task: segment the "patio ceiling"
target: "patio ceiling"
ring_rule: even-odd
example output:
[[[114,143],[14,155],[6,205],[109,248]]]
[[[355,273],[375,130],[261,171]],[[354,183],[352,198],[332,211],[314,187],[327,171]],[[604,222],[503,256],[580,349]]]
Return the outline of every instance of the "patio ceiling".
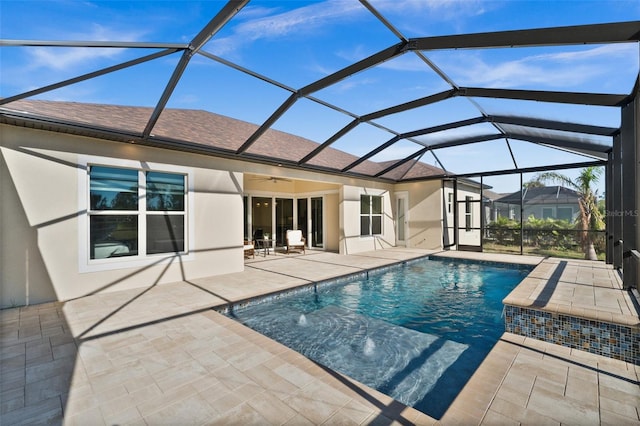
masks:
[[[190,42],[35,40],[3,39],[2,49],[107,49],[121,53],[129,59],[83,73],[80,68],[66,78],[49,82],[32,81],[36,88],[5,95],[0,100],[1,120],[15,124],[24,121],[47,123],[48,128],[68,132],[75,126],[73,122],[11,110],[11,103],[24,99],[54,99],[59,90],[130,71],[130,83],[120,88],[114,79],[113,91],[126,91],[143,82],[150,90],[138,99],[150,110],[144,125],[134,131],[113,127],[83,126],[84,134],[184,149],[183,140],[164,140],[154,132],[167,109],[185,108],[184,99],[192,95],[188,87],[198,87],[205,100],[197,108],[256,124],[253,130],[233,152],[225,152],[226,157],[398,182],[456,176],[468,177],[478,173],[494,174],[604,164],[620,125],[620,107],[628,102],[638,83],[638,42],[640,38],[640,21],[621,22],[461,34],[410,37],[402,32],[402,16],[366,0],[340,3],[359,10],[358,24],[350,27],[351,38],[341,41],[345,51],[351,50],[349,63],[326,59],[337,52],[305,50],[304,38],[285,33],[256,40],[241,54],[225,45],[243,45],[241,27],[252,15],[247,0],[208,3],[216,9],[204,26],[195,28]],[[607,84],[585,93],[576,82],[574,90],[545,90],[529,82],[505,82],[501,88],[496,81],[486,81],[486,86],[472,85],[483,80],[481,75],[466,75],[460,68],[476,59],[475,52],[482,52],[487,63],[502,57],[524,61],[524,55],[538,55],[541,47],[568,58],[586,58],[596,49],[625,44],[635,53],[634,66],[614,70],[606,78],[617,82],[618,93],[609,93]],[[291,158],[264,155],[268,132],[273,129],[291,133],[316,143]],[[472,154],[462,166],[444,160],[450,150],[474,146],[499,148],[506,161],[494,164]],[[525,167],[529,144],[550,150],[546,166]],[[331,162],[329,153],[338,150],[350,155],[351,161]],[[318,37],[333,38],[331,20],[317,30]],[[541,67],[540,81],[555,80],[556,76]],[[554,152],[571,153],[560,162],[554,162]],[[296,68],[277,67],[285,56]],[[559,81],[556,86],[571,88],[571,81]],[[362,167],[374,161],[379,167]],[[275,18],[264,25],[278,25]]]

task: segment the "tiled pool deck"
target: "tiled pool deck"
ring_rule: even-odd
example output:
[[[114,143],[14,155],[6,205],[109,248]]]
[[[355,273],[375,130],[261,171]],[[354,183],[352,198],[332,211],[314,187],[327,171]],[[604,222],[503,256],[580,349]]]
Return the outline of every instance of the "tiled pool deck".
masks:
[[[251,259],[241,273],[96,295],[62,303],[51,303],[1,311],[0,350],[1,373],[0,396],[0,424],[173,424],[303,425],[308,424],[513,424],[640,425],[640,366],[506,332],[442,418],[438,421],[333,372],[215,312],[213,307],[427,255],[425,251],[399,248],[345,256],[321,252],[309,252],[305,255],[279,255]],[[554,286],[544,286],[544,268],[558,260],[548,259],[535,268],[541,289],[511,295],[523,303],[539,301],[542,293],[548,309],[564,309],[558,305],[569,304],[586,316],[618,307],[621,321],[638,322],[638,311],[627,303],[614,274],[601,274],[602,263],[569,260],[564,271],[576,271],[572,283],[557,279]],[[446,255],[490,260],[541,263],[542,258],[447,252]],[[578,289],[592,288],[593,297],[589,299]],[[564,284],[580,285],[570,292]]]

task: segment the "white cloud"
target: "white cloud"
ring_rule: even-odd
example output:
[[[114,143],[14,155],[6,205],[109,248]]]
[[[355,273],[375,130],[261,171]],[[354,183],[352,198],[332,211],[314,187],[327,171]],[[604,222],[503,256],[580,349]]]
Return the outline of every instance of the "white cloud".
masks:
[[[395,0],[371,0],[373,7],[383,12],[404,13],[418,13],[422,12],[437,13],[438,20],[449,19],[463,15],[478,15],[483,13],[484,9],[484,3],[479,0],[405,0],[401,1]]]
[[[444,23],[455,28],[459,32],[464,32],[469,18],[486,14],[488,9],[500,7],[500,3],[494,1],[490,2],[478,0],[370,0],[371,4],[394,24],[401,31],[425,36],[429,34],[431,25],[440,25]]]
[[[297,37],[302,34],[317,30],[329,23],[339,20],[352,19],[355,15],[367,13],[365,9],[357,1],[329,0],[325,2],[317,3],[280,13],[279,9],[270,9],[259,7],[248,7],[239,14],[237,20],[245,20],[234,27],[234,33],[226,38],[213,38],[206,49],[217,55],[229,54],[238,49],[238,47],[256,40],[293,35]]]
[[[544,54],[533,56],[529,59],[534,60],[545,60],[561,62],[577,61],[581,60],[594,59],[598,60],[603,59],[607,60],[617,58],[624,59],[634,55],[638,57],[638,45],[634,43],[619,43],[617,44],[612,44],[599,46],[583,51],[565,52]]]
[[[27,51],[30,58],[29,68],[42,68],[60,71],[68,70],[90,65],[102,59],[112,59],[120,55],[124,49],[114,48],[94,48],[74,47],[70,48],[54,47],[36,47]],[[124,31],[106,27],[98,24],[93,24],[90,32],[70,34],[68,40],[113,41],[125,41],[134,42],[140,39],[143,35],[139,32],[133,31]]]
[[[537,54],[511,60],[492,61],[485,59],[484,51],[468,52],[457,54],[450,52],[445,56],[439,53],[432,56],[438,58],[434,62],[441,67],[452,79],[460,84],[473,86],[510,88],[534,85],[553,88],[577,86],[600,79],[608,74],[615,75],[618,68],[633,69],[638,67],[638,47],[634,44],[617,44],[596,47],[584,50]]]
[[[49,48],[39,47],[34,49],[29,52],[32,60],[30,65],[34,68],[46,68],[60,71],[74,68],[82,64],[83,65],[99,59],[108,58],[114,58],[119,52],[113,49],[83,48]]]
[[[272,15],[248,21],[239,25],[236,30],[240,34],[244,37],[254,40],[262,38],[279,37],[290,34],[297,34],[315,29],[327,23],[338,19],[343,20],[361,12],[365,12],[365,10],[358,2],[338,0],[330,0],[325,2],[312,4],[304,7],[298,8],[282,13]]]
[[[249,20],[259,19],[268,16],[277,14],[280,8],[276,7],[271,7],[271,8],[260,5],[261,6],[256,6],[250,3],[242,9],[242,13],[238,17],[238,19]]]
[[[332,86],[332,91],[339,93],[343,93],[352,90],[357,87],[364,86],[371,86],[376,84],[379,82],[375,79],[371,78],[362,78],[354,77],[349,79],[343,80],[337,83]]]
[[[380,64],[379,67],[392,70],[403,71],[425,72],[431,69],[425,62],[416,55],[412,53],[406,53],[402,55],[394,58],[392,60],[386,61]]]

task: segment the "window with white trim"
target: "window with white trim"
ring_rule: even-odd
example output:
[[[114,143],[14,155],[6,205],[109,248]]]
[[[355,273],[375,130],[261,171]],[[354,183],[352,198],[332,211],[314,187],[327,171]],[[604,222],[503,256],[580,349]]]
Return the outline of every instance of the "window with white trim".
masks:
[[[111,258],[134,257],[138,258],[156,254],[185,252],[186,204],[186,175],[159,171],[151,171],[96,165],[88,166],[89,183],[89,258],[93,260]]]
[[[361,229],[360,236],[377,235],[382,235],[382,218],[383,214],[382,210],[383,200],[383,196],[365,195],[361,195],[361,208],[360,219]]]

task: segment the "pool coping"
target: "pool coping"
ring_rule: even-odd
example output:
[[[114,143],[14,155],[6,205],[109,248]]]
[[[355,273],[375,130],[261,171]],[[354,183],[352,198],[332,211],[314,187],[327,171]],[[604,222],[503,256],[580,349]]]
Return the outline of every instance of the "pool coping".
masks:
[[[216,312],[227,315],[235,311],[259,304],[265,303],[295,294],[311,291],[316,291],[320,288],[342,284],[351,280],[361,278],[368,279],[370,275],[375,275],[379,274],[414,263],[430,259],[441,261],[448,259],[455,260],[464,263],[472,263],[488,265],[493,265],[499,267],[512,267],[515,265],[530,268],[531,273],[535,267],[531,262],[503,261],[463,257],[459,257],[454,255],[449,255],[439,252],[424,255],[409,259],[405,259],[369,269],[348,273],[325,279],[306,283],[298,285],[285,289],[281,289],[266,293],[228,302],[212,307]]]

